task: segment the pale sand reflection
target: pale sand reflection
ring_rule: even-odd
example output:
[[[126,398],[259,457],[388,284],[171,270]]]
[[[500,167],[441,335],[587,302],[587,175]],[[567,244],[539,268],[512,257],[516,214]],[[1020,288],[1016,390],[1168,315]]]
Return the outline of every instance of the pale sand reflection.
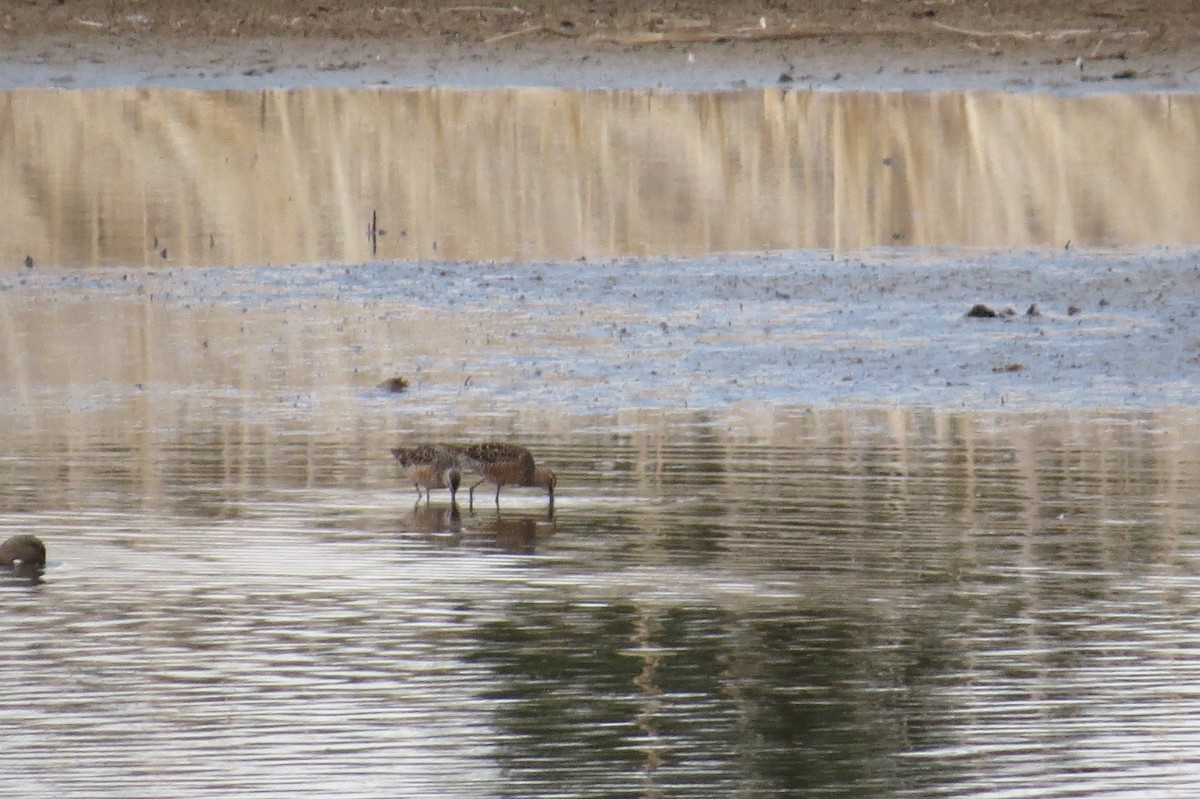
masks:
[[[1078,97],[982,92],[896,93],[753,90],[702,94],[544,89],[434,89],[203,91],[179,90],[19,90],[0,95],[0,190],[3,194],[0,257],[12,268],[31,255],[36,265],[360,262],[371,259],[546,259],[818,247],[846,250],[879,245],[1022,247],[1048,245],[1112,246],[1200,241],[1200,98],[1176,95],[1109,95]],[[367,234],[373,212],[378,214],[377,252]]]

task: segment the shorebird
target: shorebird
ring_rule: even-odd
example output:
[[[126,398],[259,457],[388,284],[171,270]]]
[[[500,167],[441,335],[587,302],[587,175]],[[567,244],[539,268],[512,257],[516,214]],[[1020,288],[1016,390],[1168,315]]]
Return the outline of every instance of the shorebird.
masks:
[[[415,484],[420,502],[422,486],[426,489],[425,498],[427,503],[432,489],[450,488],[452,505],[461,481],[461,474],[459,466],[459,448],[443,444],[424,444],[409,448],[395,448],[391,450],[392,454],[404,469],[405,476]]]
[[[550,504],[553,505],[556,476],[550,469],[536,466],[532,453],[523,447],[513,444],[497,442],[490,442],[459,447],[459,463],[477,472],[481,479],[469,488],[469,506],[473,508],[473,491],[484,482],[491,482],[497,485],[495,500],[498,508],[501,488],[506,485],[544,488],[548,491]]]
[[[46,550],[42,541],[34,535],[26,534],[18,534],[9,538],[0,545],[0,566],[8,568],[19,574],[33,574],[40,573],[44,568],[46,560]]]

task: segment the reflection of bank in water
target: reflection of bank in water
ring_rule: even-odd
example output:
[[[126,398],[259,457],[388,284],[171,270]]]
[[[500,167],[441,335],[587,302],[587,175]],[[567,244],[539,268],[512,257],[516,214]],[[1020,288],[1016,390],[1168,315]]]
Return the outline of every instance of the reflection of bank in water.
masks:
[[[0,264],[49,266],[361,263],[373,260],[544,260],[812,248],[847,250],[881,246],[1061,247],[1069,239],[1078,247],[1195,243],[1200,234],[1200,97],[1176,94],[1117,94],[1075,97],[999,92],[817,92],[762,89],[730,92],[578,91],[562,89],[316,89],[212,92],[141,88],[85,91],[18,90],[0,94],[0,199],[7,222],[0,227]]]

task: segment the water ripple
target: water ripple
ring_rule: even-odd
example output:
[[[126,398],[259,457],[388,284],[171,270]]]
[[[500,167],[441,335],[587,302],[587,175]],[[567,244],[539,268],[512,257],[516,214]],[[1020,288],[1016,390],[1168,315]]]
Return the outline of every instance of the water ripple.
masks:
[[[954,443],[929,432],[899,441],[866,410],[838,443],[821,431],[790,437],[781,445],[753,438],[718,443],[702,425],[667,426],[667,438],[531,439],[541,459],[558,469],[563,492],[552,513],[540,493],[514,490],[501,507],[452,508],[445,496],[418,505],[392,473],[325,456],[308,441],[245,441],[202,469],[190,441],[155,442],[149,459],[174,478],[159,491],[87,448],[60,456],[72,476],[69,496],[31,471],[13,470],[0,495],[21,498],[19,509],[0,514],[0,533],[31,531],[51,542],[51,562],[41,582],[2,578],[0,771],[10,776],[0,793],[39,797],[286,795],[313,791],[344,796],[689,796],[703,793],[1009,797],[1187,795],[1200,788],[1195,711],[1200,680],[1196,524],[1200,466],[1179,443],[1200,425],[1146,425],[1139,416],[1075,418],[1031,441],[1019,416],[976,425],[979,438]],[[279,453],[270,468],[242,469],[241,458],[272,445]],[[1124,442],[1097,457],[1070,442],[1092,438]],[[314,481],[313,452],[324,464]]]

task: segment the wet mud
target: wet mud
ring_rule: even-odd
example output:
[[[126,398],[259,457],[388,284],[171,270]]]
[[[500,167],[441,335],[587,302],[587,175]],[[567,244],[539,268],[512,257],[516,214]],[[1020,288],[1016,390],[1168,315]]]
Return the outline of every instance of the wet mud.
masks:
[[[11,324],[0,382],[22,396],[79,388],[82,402],[105,402],[125,394],[150,399],[179,384],[217,393],[235,385],[255,396],[299,392],[305,410],[395,403],[409,416],[446,420],[478,412],[515,413],[536,408],[543,418],[647,408],[726,410],[738,406],[922,405],[1013,410],[1189,404],[1200,400],[1200,345],[1192,302],[1200,270],[1187,252],[1127,254],[1051,250],[953,254],[894,252],[841,257],[796,253],[541,263],[370,263],[350,268],[307,267],[201,268],[139,272],[34,270],[0,279],[0,307]],[[71,404],[35,403],[27,406],[37,426],[51,425]],[[400,375],[409,383],[402,395],[379,387],[381,379]],[[976,303],[994,309],[995,318],[971,318]],[[264,413],[281,411],[267,401]]]

